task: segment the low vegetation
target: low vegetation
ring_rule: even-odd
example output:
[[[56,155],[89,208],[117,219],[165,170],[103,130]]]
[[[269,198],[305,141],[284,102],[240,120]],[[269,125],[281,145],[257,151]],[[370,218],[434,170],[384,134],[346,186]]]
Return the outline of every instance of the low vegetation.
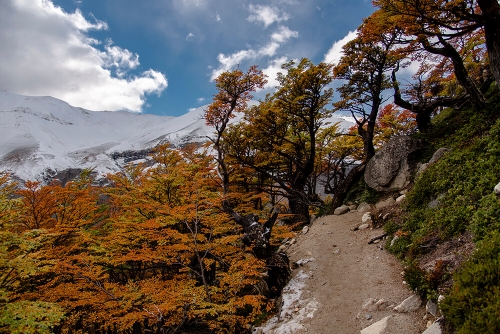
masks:
[[[477,112],[465,108],[460,110],[445,110],[433,119],[433,130],[420,137],[429,141],[433,151],[442,146],[452,149],[443,158],[423,172],[417,179],[406,200],[403,219],[397,223],[391,222],[385,226],[386,231],[398,237],[388,243],[389,249],[407,263],[405,278],[410,286],[425,298],[437,300],[438,295],[443,294],[445,298],[441,306],[449,325],[460,333],[497,333],[500,329],[500,323],[498,315],[498,297],[500,273],[498,263],[499,259],[500,197],[493,194],[493,187],[499,182],[500,168],[500,117],[497,104],[492,102],[489,109]],[[458,257],[464,249],[464,243],[459,243],[446,254],[454,256],[460,262],[459,267],[447,257],[437,258],[432,268],[421,268],[426,265],[420,261],[446,242],[469,239],[475,244],[475,251],[471,256],[469,251]],[[491,100],[498,99],[496,94]]]

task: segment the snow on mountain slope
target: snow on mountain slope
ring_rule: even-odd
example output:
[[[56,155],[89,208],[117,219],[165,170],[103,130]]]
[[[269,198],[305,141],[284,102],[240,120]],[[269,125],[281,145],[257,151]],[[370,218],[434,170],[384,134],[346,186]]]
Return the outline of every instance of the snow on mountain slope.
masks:
[[[71,168],[94,168],[100,175],[119,171],[127,160],[123,158],[123,152],[138,152],[150,149],[160,143],[169,142],[177,146],[190,142],[203,142],[213,131],[205,123],[202,117],[205,106],[193,110],[179,117],[160,116],[130,113],[125,111],[92,111],[70,106],[68,103],[51,97],[36,97],[17,95],[0,90],[0,170],[8,170],[21,179],[39,179],[45,173],[53,174]],[[334,118],[332,122],[341,121],[344,129],[353,124],[342,119]]]
[[[202,119],[203,109],[199,108],[181,117],[172,117],[136,114],[123,111],[119,112],[93,111],[73,107],[63,101],[50,97],[28,97],[0,91],[0,165],[2,169],[10,171],[22,179],[36,179],[46,170],[59,171],[69,168],[96,168],[96,171],[103,174],[118,171],[121,167],[109,155],[114,152],[133,151],[147,149],[167,140],[175,144],[181,144],[188,141],[204,141],[206,136],[211,132]]]

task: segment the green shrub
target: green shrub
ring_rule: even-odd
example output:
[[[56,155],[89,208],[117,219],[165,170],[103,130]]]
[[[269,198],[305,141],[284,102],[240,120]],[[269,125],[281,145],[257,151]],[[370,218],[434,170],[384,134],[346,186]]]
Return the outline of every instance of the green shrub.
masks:
[[[364,178],[361,178],[349,191],[345,198],[344,202],[354,202],[359,204],[363,202],[372,203],[376,203],[380,196],[380,194],[375,190],[371,188],[365,183]]]
[[[473,234],[476,241],[484,238],[490,231],[495,230],[500,231],[500,199],[495,194],[491,193],[490,195],[484,197],[480,200],[479,207],[473,215],[471,227],[471,231]]]
[[[451,323],[459,333],[500,333],[500,234],[497,230],[488,235],[485,239],[478,243],[476,251],[470,260],[466,262],[454,276],[454,284],[450,294],[446,297],[441,306],[443,312],[447,320]]]

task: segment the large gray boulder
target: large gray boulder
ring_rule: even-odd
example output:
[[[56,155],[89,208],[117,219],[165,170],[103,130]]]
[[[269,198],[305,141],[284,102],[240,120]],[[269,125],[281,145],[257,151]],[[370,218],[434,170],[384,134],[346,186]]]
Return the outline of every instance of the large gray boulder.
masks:
[[[417,162],[416,155],[424,146],[422,142],[407,136],[398,136],[390,139],[390,141],[371,158],[366,167],[364,178],[368,186],[380,192],[393,191],[398,191],[408,186],[417,168]]]

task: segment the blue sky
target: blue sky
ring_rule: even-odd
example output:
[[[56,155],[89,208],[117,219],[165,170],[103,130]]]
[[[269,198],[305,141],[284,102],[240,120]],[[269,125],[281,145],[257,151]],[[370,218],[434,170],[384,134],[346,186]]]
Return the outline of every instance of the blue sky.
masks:
[[[255,63],[270,76],[268,87],[257,94],[257,98],[272,90],[276,83],[274,79],[282,63],[288,60],[306,57],[316,63],[338,59],[341,44],[353,36],[353,32],[374,10],[369,0],[278,0],[272,1],[182,0],[1,0],[0,6],[0,89],[15,93],[29,95],[50,95],[64,100],[75,106],[96,110],[111,110],[126,109],[138,112],[176,116],[210,102],[215,90],[213,79],[221,71],[233,69],[238,65],[244,70]]]

